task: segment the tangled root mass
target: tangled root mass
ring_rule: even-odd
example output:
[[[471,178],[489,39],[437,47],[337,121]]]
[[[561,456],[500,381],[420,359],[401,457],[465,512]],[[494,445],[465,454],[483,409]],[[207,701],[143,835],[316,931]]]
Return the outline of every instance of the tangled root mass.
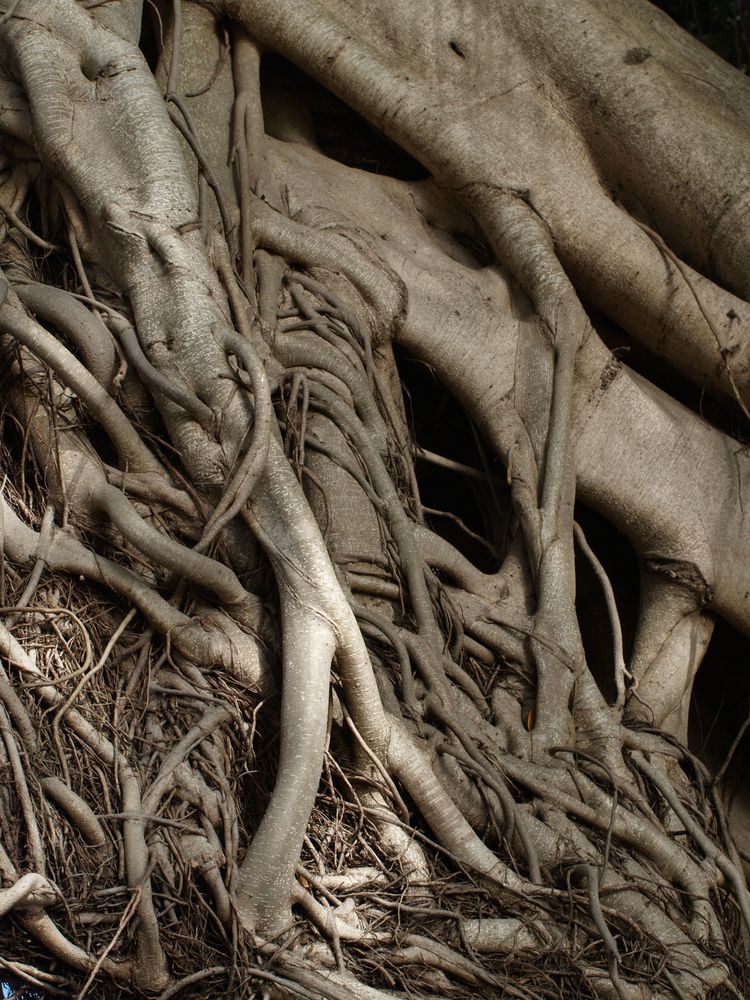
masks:
[[[604,0],[366,4],[360,0],[5,1],[0,20],[0,348],[3,353],[0,686],[0,964],[29,995],[307,997],[591,996],[629,1000],[743,995],[750,908],[742,857],[725,819],[720,779],[685,747],[692,684],[718,617],[750,634],[747,419],[750,402],[750,280],[747,269],[748,82],[644,1],[616,10]],[[626,536],[638,563],[639,586],[621,576],[574,518],[580,501]],[[584,648],[586,603],[576,599],[576,556],[599,594],[601,643]],[[616,343],[649,360],[651,381],[625,363]],[[711,399],[712,422],[690,408],[702,392]],[[623,629],[623,605],[637,606],[637,624]]]

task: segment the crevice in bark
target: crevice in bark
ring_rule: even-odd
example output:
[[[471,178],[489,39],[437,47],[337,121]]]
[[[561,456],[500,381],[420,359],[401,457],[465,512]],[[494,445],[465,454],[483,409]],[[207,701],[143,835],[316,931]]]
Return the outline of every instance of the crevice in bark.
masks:
[[[402,384],[415,447],[415,464],[422,508],[430,508],[425,513],[425,523],[463,553],[477,568],[486,573],[496,572],[500,567],[509,529],[510,505],[504,469],[489,453],[449,392],[437,382],[424,365],[397,354],[398,371]]]
[[[278,138],[286,138],[295,132],[300,140],[304,137],[314,140],[318,148],[327,156],[349,167],[409,181],[418,181],[429,177],[429,172],[416,160],[318,82],[278,54],[269,51],[261,61],[260,85],[265,117],[269,123],[268,133]]]

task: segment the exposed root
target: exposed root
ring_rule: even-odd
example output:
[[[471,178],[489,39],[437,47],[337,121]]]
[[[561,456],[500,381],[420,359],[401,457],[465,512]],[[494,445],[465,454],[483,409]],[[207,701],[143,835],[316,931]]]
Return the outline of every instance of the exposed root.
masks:
[[[716,794],[683,747],[691,685],[716,613],[750,631],[743,451],[613,358],[596,335],[591,298],[629,330],[646,317],[646,341],[663,320],[670,363],[747,406],[747,359],[716,315],[745,285],[726,254],[694,278],[678,242],[691,211],[680,202],[671,237],[627,218],[604,189],[613,167],[584,114],[558,110],[569,83],[539,55],[530,3],[486,15],[492,58],[480,32],[465,42],[449,1],[430,43],[451,68],[442,79],[415,49],[408,78],[379,19],[405,7],[295,0],[187,4],[123,5],[25,0],[0,18],[2,82],[0,347],[4,350],[0,604],[0,905],[3,962],[44,990],[75,989],[79,998],[119,995],[351,998],[466,996],[655,998],[742,995],[750,897]],[[288,55],[425,164],[434,178],[414,183],[357,171],[317,150],[308,107],[263,46]],[[628,660],[614,582],[573,518],[578,495],[627,530],[643,566],[640,625]],[[425,424],[403,390],[395,343],[435,369],[469,421],[461,446],[419,439]],[[584,650],[576,603],[575,540],[602,586],[613,652],[609,704]],[[627,276],[645,240],[645,271],[663,253],[692,295],[649,272],[636,283],[649,301],[612,306],[613,259]],[[622,214],[624,240],[602,275],[591,264],[603,228]],[[551,154],[523,127],[512,149],[507,137],[519,110],[545,127]],[[683,318],[700,357],[682,365],[674,340]],[[578,234],[579,193],[589,194],[597,224]],[[467,81],[476,60],[488,75],[487,101]],[[447,477],[446,499],[427,503],[431,475]],[[704,513],[719,483],[724,521]],[[605,4],[575,0],[601,26]],[[629,196],[649,202],[636,176],[626,175]],[[475,497],[478,516],[450,496]],[[637,34],[640,14],[622,13]],[[157,61],[153,74],[136,43]]]

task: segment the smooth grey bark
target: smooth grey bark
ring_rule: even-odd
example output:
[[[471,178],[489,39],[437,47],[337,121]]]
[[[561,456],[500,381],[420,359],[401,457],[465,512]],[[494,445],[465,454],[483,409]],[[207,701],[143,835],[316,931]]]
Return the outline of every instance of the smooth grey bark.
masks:
[[[640,2],[614,11],[605,2],[406,5],[274,0],[141,4],[22,0],[0,22],[5,225],[0,253],[10,286],[0,308],[0,333],[9,358],[8,412],[25,433],[20,453],[8,432],[8,496],[3,498],[3,593],[33,593],[42,566],[105,586],[141,612],[150,629],[113,657],[127,614],[104,641],[72,610],[84,664],[65,676],[46,677],[24,648],[38,633],[0,633],[7,670],[3,740],[24,822],[23,842],[0,843],[8,904],[40,948],[107,987],[103,974],[137,990],[174,990],[206,976],[232,989],[269,954],[279,963],[263,973],[281,993],[375,992],[345,973],[344,943],[378,962],[388,947],[402,980],[372,976],[379,990],[413,989],[412,968],[431,991],[509,987],[518,935],[496,921],[511,910],[536,942],[541,980],[548,954],[600,995],[705,997],[717,985],[735,990],[742,945],[730,907],[750,921],[742,867],[699,766],[672,738],[684,738],[689,692],[716,615],[750,632],[745,450],[612,355],[597,332],[595,308],[746,419],[748,400],[746,228],[747,84]],[[573,503],[578,497],[627,535],[642,566],[641,611],[630,662],[616,661],[618,700],[608,705],[587,662],[577,619]],[[35,774],[72,822],[93,830],[83,774],[95,774],[108,801],[100,818],[115,849],[91,883],[131,894],[93,944],[26,878],[24,844],[37,877],[54,861],[78,913],[63,849],[25,772]],[[261,82],[263,52],[283,54],[419,161],[431,178],[413,183],[352,169],[316,148],[315,122],[302,89]],[[393,348],[427,364],[476,428],[487,469],[415,449]],[[420,499],[415,453],[479,484],[500,567],[484,573],[436,530]],[[42,708],[55,714],[39,731],[52,763],[25,762],[15,749]],[[451,866],[465,893],[458,907],[440,897],[437,858]],[[355,873],[376,860],[394,884],[360,894]],[[329,944],[308,945],[292,925],[302,912]],[[324,886],[331,865],[355,887],[345,900]],[[570,933],[569,905],[586,940],[585,964]],[[649,982],[643,977],[667,940],[676,944]],[[475,960],[478,942],[496,953],[492,972]],[[122,351],[113,381],[111,344],[102,316]],[[52,502],[52,511],[36,532],[35,506]],[[29,453],[40,475],[30,492],[25,476]],[[469,879],[478,879],[484,910],[477,910]],[[155,72],[138,49],[142,26]],[[279,753],[261,747],[278,726]],[[439,909],[441,931],[424,933]],[[415,926],[402,937],[402,911]]]

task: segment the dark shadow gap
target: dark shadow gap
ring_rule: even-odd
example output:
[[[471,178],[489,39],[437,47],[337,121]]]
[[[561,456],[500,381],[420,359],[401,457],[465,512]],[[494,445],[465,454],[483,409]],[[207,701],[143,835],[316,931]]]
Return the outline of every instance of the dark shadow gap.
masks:
[[[655,4],[686,30],[695,36],[702,43],[743,72],[747,72],[750,67],[750,7],[745,0],[715,0],[711,3],[702,3],[697,0],[654,0]]]
[[[163,40],[162,35],[166,27],[159,16],[156,8],[148,2],[144,8],[138,45],[152,73],[155,72],[161,52]]]
[[[635,552],[629,541],[604,517],[579,502],[575,509],[575,517],[585,536],[588,544],[603,566],[614,592],[623,636],[624,657],[627,664],[632,652],[638,613],[639,587],[639,570]],[[612,703],[616,696],[614,673],[614,655],[611,623],[602,587],[589,560],[576,544],[576,610],[587,664],[607,702]]]
[[[723,765],[735,739],[750,713],[750,640],[719,618],[715,631],[695,680],[689,726],[689,746],[714,775]],[[746,778],[750,761],[750,727],[734,751],[723,785],[723,799],[733,835],[745,852],[750,852],[750,784]]]
[[[421,164],[324,87],[283,57],[271,52],[263,57],[260,70],[261,92],[265,116],[272,109],[276,110],[290,100],[306,109],[311,117],[318,146],[325,155],[349,167],[408,181],[423,180],[431,175]]]
[[[421,500],[424,507],[445,512],[462,521],[468,529],[487,541],[489,548],[472,538],[450,517],[427,514],[428,527],[452,544],[483,572],[493,572],[499,568],[508,516],[508,493],[503,465],[484,454],[494,479],[494,493],[501,505],[500,510],[484,480],[467,475],[459,470],[441,467],[433,462],[417,457],[415,464]],[[413,437],[418,447],[483,473],[483,459],[470,423],[459,405],[424,363],[396,355]]]

